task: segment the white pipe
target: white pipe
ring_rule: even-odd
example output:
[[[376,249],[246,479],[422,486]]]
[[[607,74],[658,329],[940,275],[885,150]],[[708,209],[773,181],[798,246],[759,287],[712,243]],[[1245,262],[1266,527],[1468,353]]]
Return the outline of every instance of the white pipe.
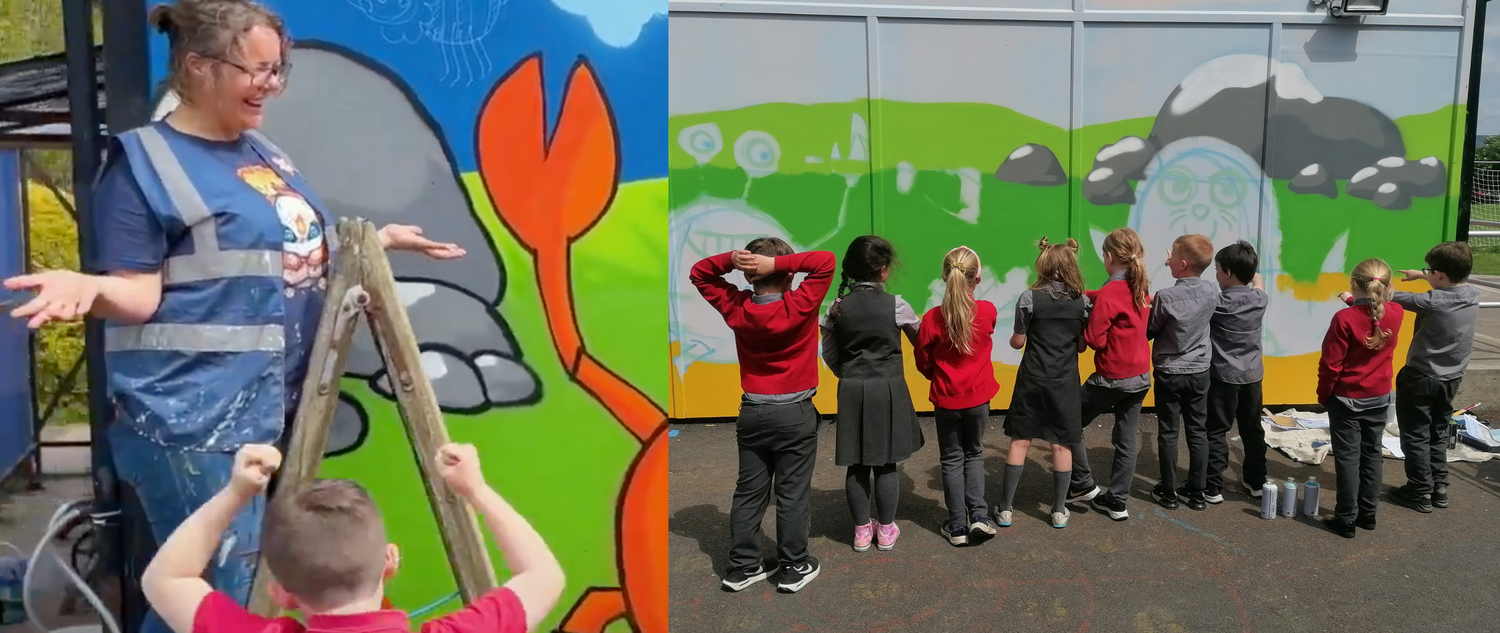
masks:
[[[53,632],[49,632],[40,621],[31,600],[31,589],[33,576],[44,551],[50,552],[65,574],[78,588],[86,599],[95,609],[110,633],[120,633],[120,629],[112,614],[105,606],[100,598],[77,573],[70,564],[48,546],[57,535],[70,521],[82,515],[88,502],[81,501],[60,506],[53,516],[44,535],[40,540],[28,564],[22,583],[22,595],[23,607],[31,624],[41,633],[85,633],[103,630],[94,626],[71,627]]]

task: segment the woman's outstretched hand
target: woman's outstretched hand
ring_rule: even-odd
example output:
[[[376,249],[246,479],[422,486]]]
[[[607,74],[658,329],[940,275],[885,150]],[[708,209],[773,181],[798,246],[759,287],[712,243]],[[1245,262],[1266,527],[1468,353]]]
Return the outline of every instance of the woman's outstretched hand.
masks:
[[[82,318],[90,311],[100,291],[98,278],[73,271],[59,270],[19,276],[7,279],[3,282],[6,289],[13,291],[35,290],[36,297],[10,311],[12,317],[29,319],[28,326],[34,330],[51,321],[66,321]]]
[[[424,237],[420,227],[411,225],[390,224],[380,228],[379,233],[382,245],[388,250],[420,252],[434,259],[455,259],[465,255],[466,251],[455,243],[439,243]]]

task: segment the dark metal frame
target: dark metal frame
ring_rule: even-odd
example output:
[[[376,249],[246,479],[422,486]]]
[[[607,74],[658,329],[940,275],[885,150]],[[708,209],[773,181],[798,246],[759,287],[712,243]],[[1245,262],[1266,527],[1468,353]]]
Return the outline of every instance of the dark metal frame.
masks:
[[[1482,67],[1482,62],[1487,0],[1481,0],[1475,7],[1466,106],[1458,210],[1454,240],[1468,242],[1471,216],[1473,177]]]

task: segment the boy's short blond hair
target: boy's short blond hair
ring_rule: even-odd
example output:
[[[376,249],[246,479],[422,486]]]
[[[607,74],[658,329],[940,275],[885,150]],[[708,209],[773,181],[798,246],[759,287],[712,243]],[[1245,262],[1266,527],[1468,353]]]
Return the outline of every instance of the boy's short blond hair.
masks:
[[[1198,234],[1181,235],[1173,242],[1172,249],[1174,254],[1187,262],[1196,274],[1201,275],[1213,262],[1214,253],[1211,241],[1205,236]]]
[[[268,508],[261,540],[261,553],[277,581],[303,605],[318,609],[332,609],[373,596],[383,579],[387,541],[381,514],[366,490],[356,482],[344,479],[320,479],[302,489],[276,496]]]

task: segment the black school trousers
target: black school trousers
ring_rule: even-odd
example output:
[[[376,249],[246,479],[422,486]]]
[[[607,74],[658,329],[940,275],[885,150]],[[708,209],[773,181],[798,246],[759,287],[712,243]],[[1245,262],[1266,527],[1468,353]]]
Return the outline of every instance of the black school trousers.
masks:
[[[1453,401],[1461,379],[1438,380],[1405,366],[1398,374],[1396,381],[1396,411],[1405,472],[1410,491],[1420,496],[1429,496],[1437,485],[1446,486],[1448,482],[1447,443],[1453,409]]]
[[[809,399],[796,403],[779,405],[742,402],[736,426],[739,461],[739,472],[730,515],[731,550],[729,563],[730,569],[755,570],[763,561],[760,549],[762,523],[773,489],[777,502],[777,532],[778,558],[783,568],[802,564],[808,557],[808,543],[810,524],[810,486],[815,464],[819,414]]]

